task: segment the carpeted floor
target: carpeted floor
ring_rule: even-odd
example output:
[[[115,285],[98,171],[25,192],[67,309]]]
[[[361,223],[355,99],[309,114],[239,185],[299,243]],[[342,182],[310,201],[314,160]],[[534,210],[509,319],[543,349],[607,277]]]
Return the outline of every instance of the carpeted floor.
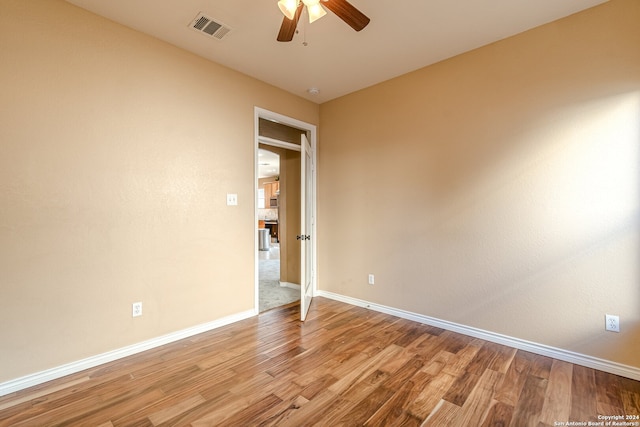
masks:
[[[279,277],[280,279],[280,264],[279,259],[259,259],[259,311],[261,312],[296,301],[300,300],[300,291],[290,288],[280,286]]]

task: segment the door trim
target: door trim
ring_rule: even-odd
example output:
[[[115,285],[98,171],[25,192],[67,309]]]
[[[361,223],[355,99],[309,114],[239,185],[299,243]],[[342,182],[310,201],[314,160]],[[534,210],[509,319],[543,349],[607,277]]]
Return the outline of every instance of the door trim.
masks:
[[[258,234],[256,225],[258,222],[258,210],[257,206],[258,194],[257,190],[258,174],[258,150],[260,142],[284,148],[289,148],[287,142],[261,137],[259,135],[259,119],[264,119],[274,121],[309,132],[309,141],[311,146],[312,168],[310,172],[312,175],[312,189],[313,193],[312,204],[312,222],[311,233],[313,237],[312,242],[312,275],[311,296],[317,295],[317,195],[317,126],[277,113],[258,107],[254,107],[254,220],[253,224],[255,229],[254,238],[254,313],[259,314],[259,268],[258,245]]]
[[[300,152],[301,148],[300,146],[292,143],[286,142],[271,138],[259,136],[258,138],[258,142],[264,144],[271,146],[287,149],[288,150]]]

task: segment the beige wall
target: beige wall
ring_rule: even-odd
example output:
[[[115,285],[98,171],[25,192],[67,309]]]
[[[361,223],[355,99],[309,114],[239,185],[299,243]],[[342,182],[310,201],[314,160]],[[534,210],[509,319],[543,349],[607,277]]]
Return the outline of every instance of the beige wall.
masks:
[[[0,0],[0,278],[0,382],[64,364],[254,308],[254,106],[260,107],[317,125],[319,106],[89,13],[60,0]],[[143,301],[143,317],[131,318],[131,303]],[[226,207],[227,192],[238,193],[239,207]]]
[[[615,0],[608,3],[322,105],[319,156],[319,280],[321,289],[522,339],[640,367],[640,1]],[[605,313],[621,315],[621,334],[604,332]],[[367,285],[368,273],[376,274],[376,285]]]

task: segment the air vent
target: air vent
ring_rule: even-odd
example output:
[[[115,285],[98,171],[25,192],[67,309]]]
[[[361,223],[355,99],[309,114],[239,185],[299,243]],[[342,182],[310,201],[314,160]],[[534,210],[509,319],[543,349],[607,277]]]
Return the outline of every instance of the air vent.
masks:
[[[207,16],[200,12],[192,22],[191,21],[190,27],[194,30],[199,32],[207,36],[215,38],[219,40],[223,39],[231,30],[231,28],[222,23],[211,18]]]

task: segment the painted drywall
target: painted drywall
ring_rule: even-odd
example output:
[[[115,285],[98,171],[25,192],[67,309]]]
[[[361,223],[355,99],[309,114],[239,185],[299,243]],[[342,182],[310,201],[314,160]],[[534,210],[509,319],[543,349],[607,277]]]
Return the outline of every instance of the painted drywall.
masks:
[[[319,159],[319,287],[324,290],[640,368],[640,24],[640,1],[614,0],[597,7],[321,105]],[[621,316],[621,333],[604,332],[606,313]],[[375,286],[367,285],[367,274],[375,274]]]
[[[0,1],[0,267],[0,382],[6,381],[249,310],[254,309],[255,247],[254,106],[317,125],[320,107],[305,100],[87,12],[60,0]],[[143,301],[143,317],[131,318],[131,303]],[[226,207],[226,193],[238,193],[239,206]]]

